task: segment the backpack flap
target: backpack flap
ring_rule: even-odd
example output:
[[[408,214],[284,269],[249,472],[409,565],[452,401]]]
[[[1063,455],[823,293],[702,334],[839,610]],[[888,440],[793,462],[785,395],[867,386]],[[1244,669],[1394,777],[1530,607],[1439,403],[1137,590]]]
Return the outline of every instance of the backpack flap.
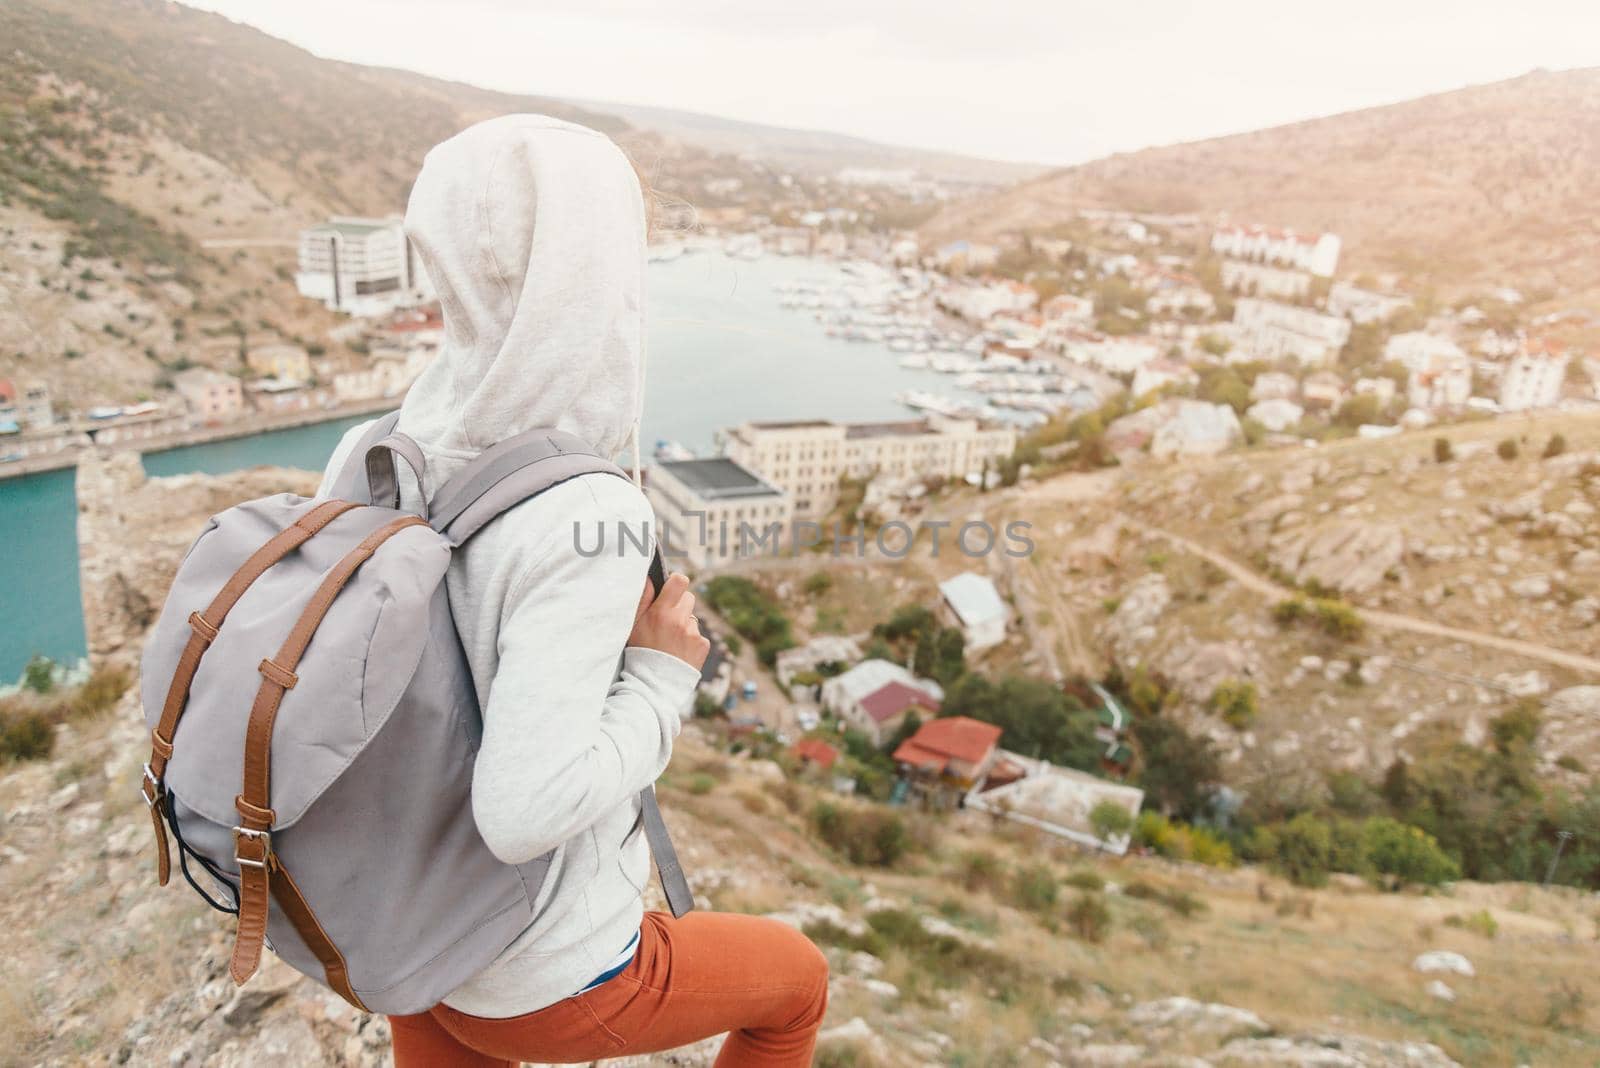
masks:
[[[331,604],[294,670],[292,687],[283,695],[272,733],[271,805],[278,830],[293,825],[381,729],[406,688],[429,640],[430,599],[441,595],[450,550],[441,537],[420,524],[397,533],[360,567]],[[165,774],[166,787],[190,809],[217,825],[232,826],[240,819],[235,803],[243,772],[246,726],[263,674],[316,593],[322,577],[366,537],[396,518],[391,509],[359,507],[344,513],[254,581],[233,606],[196,669]],[[155,729],[191,630],[190,614],[203,608],[258,547],[318,503],[286,494],[249,502],[219,514],[196,543],[179,572],[143,659],[143,696],[147,722]]]

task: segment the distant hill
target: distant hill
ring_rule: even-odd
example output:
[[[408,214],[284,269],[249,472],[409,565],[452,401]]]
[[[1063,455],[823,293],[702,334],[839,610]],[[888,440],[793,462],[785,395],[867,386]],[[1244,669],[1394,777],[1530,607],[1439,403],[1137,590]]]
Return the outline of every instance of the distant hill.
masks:
[[[1044,165],[990,160],[927,149],[892,145],[828,131],[795,129],[729,119],[706,114],[640,105],[582,101],[581,106],[597,112],[618,116],[632,124],[713,152],[733,154],[810,173],[833,172],[846,167],[866,167],[890,170],[907,169],[932,177],[956,182],[1004,185],[1035,177],[1047,170]]]
[[[924,228],[935,239],[1043,230],[1087,206],[1203,214],[1309,230],[1328,229],[1343,235],[1346,269],[1396,271],[1417,283],[1454,291],[1501,282],[1600,306],[1600,68],[1556,72],[1537,71],[1514,79],[1250,133],[1123,154],[1057,171],[991,196],[951,205]]]

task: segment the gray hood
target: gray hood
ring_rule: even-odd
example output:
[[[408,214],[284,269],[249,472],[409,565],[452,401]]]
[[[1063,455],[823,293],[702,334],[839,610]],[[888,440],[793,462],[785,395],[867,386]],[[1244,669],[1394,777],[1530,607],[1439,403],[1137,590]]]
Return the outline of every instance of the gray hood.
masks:
[[[410,197],[404,226],[442,303],[445,332],[440,354],[406,394],[399,425],[448,469],[499,441],[534,427],[555,426],[581,437],[606,458],[617,459],[631,445],[636,451],[643,382],[643,285],[646,225],[639,179],[627,158],[610,139],[592,130],[540,115],[511,115],[477,124],[430,150]]]

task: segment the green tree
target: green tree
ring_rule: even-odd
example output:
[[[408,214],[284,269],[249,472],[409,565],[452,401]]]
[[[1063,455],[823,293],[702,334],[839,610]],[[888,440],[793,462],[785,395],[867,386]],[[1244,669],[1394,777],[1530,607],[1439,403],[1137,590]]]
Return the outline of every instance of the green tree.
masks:
[[[1174,720],[1162,715],[1144,715],[1133,718],[1131,733],[1139,752],[1139,780],[1146,793],[1146,801],[1170,816],[1189,821],[1201,816],[1212,785],[1221,780],[1221,765],[1216,750],[1207,738],[1190,732]]]
[[[1126,808],[1110,800],[1103,800],[1094,806],[1089,815],[1090,826],[1096,837],[1104,841],[1116,837],[1127,835],[1133,827],[1134,819]]]
[[[1277,832],[1277,851],[1276,866],[1284,875],[1297,885],[1312,887],[1325,885],[1330,868],[1333,850],[1332,834],[1327,823],[1313,814],[1302,813],[1280,827]]]

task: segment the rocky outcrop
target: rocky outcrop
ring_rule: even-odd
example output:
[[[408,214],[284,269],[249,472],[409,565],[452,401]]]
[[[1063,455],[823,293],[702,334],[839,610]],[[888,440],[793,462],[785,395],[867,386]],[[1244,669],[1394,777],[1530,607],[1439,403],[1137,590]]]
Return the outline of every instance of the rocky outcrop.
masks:
[[[1389,525],[1337,519],[1306,528],[1298,528],[1274,538],[1270,552],[1272,563],[1301,584],[1315,583],[1326,589],[1348,594],[1364,593],[1376,588],[1389,573],[1399,568],[1404,558],[1407,540],[1398,528]]]
[[[310,495],[320,479],[313,473],[265,466],[222,476],[191,475],[154,479],[146,477],[137,452],[118,452],[84,458],[76,473],[81,592],[90,659],[95,662],[137,660],[142,634],[156,619],[181,556],[201,531],[207,517],[243,500],[283,492]]]

